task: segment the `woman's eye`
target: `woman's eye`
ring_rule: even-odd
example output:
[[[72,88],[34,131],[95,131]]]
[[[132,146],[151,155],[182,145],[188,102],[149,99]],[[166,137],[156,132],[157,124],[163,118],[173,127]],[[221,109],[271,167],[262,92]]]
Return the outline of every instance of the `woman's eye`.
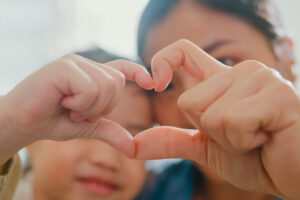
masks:
[[[174,85],[171,83],[169,83],[169,84],[165,90],[165,91],[169,91],[173,89],[174,89]]]
[[[229,66],[233,66],[237,63],[236,62],[233,58],[221,58],[217,60],[224,64]]]

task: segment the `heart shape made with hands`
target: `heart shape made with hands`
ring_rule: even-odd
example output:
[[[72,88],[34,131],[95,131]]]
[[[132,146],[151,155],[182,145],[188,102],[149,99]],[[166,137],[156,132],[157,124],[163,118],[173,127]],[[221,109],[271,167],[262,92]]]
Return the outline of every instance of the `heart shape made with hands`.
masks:
[[[158,127],[146,130],[136,136],[135,138],[137,150],[136,157],[144,159],[179,158],[194,159],[194,154],[196,146],[196,141],[202,138],[208,137],[215,140],[230,150],[234,150],[234,144],[229,144],[228,138],[217,137],[213,134],[209,134],[209,131],[204,130],[200,123],[200,118],[205,111],[230,89],[237,76],[248,75],[252,71],[257,70],[257,67],[250,66],[243,70],[232,70],[232,68],[221,63],[209,55],[190,41],[186,40],[179,40],[159,52],[153,57],[151,65],[154,83],[155,91],[162,92],[168,85],[172,79],[173,71],[183,67],[186,72],[193,77],[199,80],[200,84],[185,92],[179,97],[178,104],[188,118],[193,124],[196,130],[181,129],[174,127]],[[235,88],[226,96],[232,96],[228,101],[227,98],[224,104],[218,106],[231,106],[242,98],[253,94],[253,91],[257,90],[258,85],[254,85],[253,87],[249,88],[247,92],[239,92],[245,88]],[[250,146],[240,148],[252,149],[261,145],[267,141],[269,137],[265,132],[259,132],[252,137],[250,133],[240,140],[252,140]],[[267,70],[263,64],[254,63],[260,65],[263,69]],[[218,85],[221,81],[222,85]],[[219,109],[213,111],[221,110]]]
[[[283,170],[293,166],[300,166],[300,156],[291,157],[300,144],[296,141],[300,141],[299,131],[300,111],[299,100],[291,83],[283,78],[276,70],[269,68],[257,61],[246,61],[231,67],[225,65],[216,60],[190,41],[180,40],[158,52],[153,58],[151,65],[155,90],[161,92],[167,87],[173,76],[173,71],[182,67],[191,76],[199,80],[198,84],[181,95],[178,100],[178,105],[187,117],[193,124],[196,130],[190,130],[164,126],[146,130],[134,137],[136,150],[134,158],[146,160],[150,159],[179,158],[190,159],[215,171],[227,181],[241,189],[295,199],[300,196],[298,181],[300,177],[300,173],[296,167],[289,171]],[[281,161],[290,158],[287,163]],[[282,146],[282,141],[289,145]]]

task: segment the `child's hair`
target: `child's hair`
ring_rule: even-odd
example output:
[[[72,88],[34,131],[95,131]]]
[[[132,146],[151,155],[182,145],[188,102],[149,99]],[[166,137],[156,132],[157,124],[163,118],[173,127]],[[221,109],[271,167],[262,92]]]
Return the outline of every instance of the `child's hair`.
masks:
[[[97,47],[92,47],[86,50],[82,51],[80,51],[76,52],[76,54],[86,58],[92,60],[96,62],[104,63],[119,59],[124,59],[128,60],[126,58],[115,54],[107,51],[101,48]]]
[[[280,20],[279,12],[274,4],[276,4],[271,0],[189,0],[199,4],[205,6],[224,12],[231,14],[240,18],[244,20],[252,25],[260,31],[269,40],[275,51],[276,46],[280,45],[282,38],[285,38],[286,34],[283,26]],[[144,51],[144,47],[147,35],[150,29],[157,24],[166,17],[169,12],[180,0],[150,0],[143,13],[139,24],[137,44],[138,44],[138,55],[142,59]]]

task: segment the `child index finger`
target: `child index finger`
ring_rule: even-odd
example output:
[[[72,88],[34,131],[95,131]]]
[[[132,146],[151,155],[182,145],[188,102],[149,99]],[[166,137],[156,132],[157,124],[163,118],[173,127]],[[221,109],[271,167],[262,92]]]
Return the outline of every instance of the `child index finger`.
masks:
[[[113,61],[106,63],[105,64],[110,66],[124,74],[126,79],[129,80],[134,81],[141,87],[148,90],[152,89],[154,87],[154,83],[150,75],[146,69],[140,65],[126,60],[117,60]]]
[[[203,81],[207,79],[215,74],[223,71],[229,68],[229,67],[223,64],[212,57],[196,45],[188,40],[182,39],[168,46],[160,51],[154,55],[151,65],[155,87],[155,91],[163,91],[168,85],[172,78],[173,71],[178,69],[182,67],[192,76],[198,80]]]

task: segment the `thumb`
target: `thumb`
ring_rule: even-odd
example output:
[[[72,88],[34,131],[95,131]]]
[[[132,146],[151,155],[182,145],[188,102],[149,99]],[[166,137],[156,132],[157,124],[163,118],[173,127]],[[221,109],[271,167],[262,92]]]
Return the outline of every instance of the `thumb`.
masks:
[[[99,122],[97,127],[95,129],[92,134],[92,138],[98,139],[111,145],[122,152],[127,156],[129,157],[133,157],[135,153],[135,147],[133,138],[131,134],[124,128],[117,123],[113,121],[103,118],[99,121]]]
[[[135,146],[133,138],[131,134],[125,129],[117,123],[107,119],[103,118],[95,122],[91,122],[85,121],[76,123],[69,119],[67,115],[63,116],[60,116],[60,118],[54,129],[52,129],[47,138],[44,139],[49,139],[62,141],[67,140],[78,138],[88,138],[100,140],[104,142],[109,144],[125,154],[125,155],[129,157],[133,157],[135,153]]]
[[[181,158],[193,160],[197,160],[205,155],[206,147],[206,138],[198,130],[186,129],[182,129],[171,127],[158,127],[149,129],[144,131],[137,135],[134,139],[136,147],[135,158],[140,159],[147,160],[152,159],[175,158]]]

